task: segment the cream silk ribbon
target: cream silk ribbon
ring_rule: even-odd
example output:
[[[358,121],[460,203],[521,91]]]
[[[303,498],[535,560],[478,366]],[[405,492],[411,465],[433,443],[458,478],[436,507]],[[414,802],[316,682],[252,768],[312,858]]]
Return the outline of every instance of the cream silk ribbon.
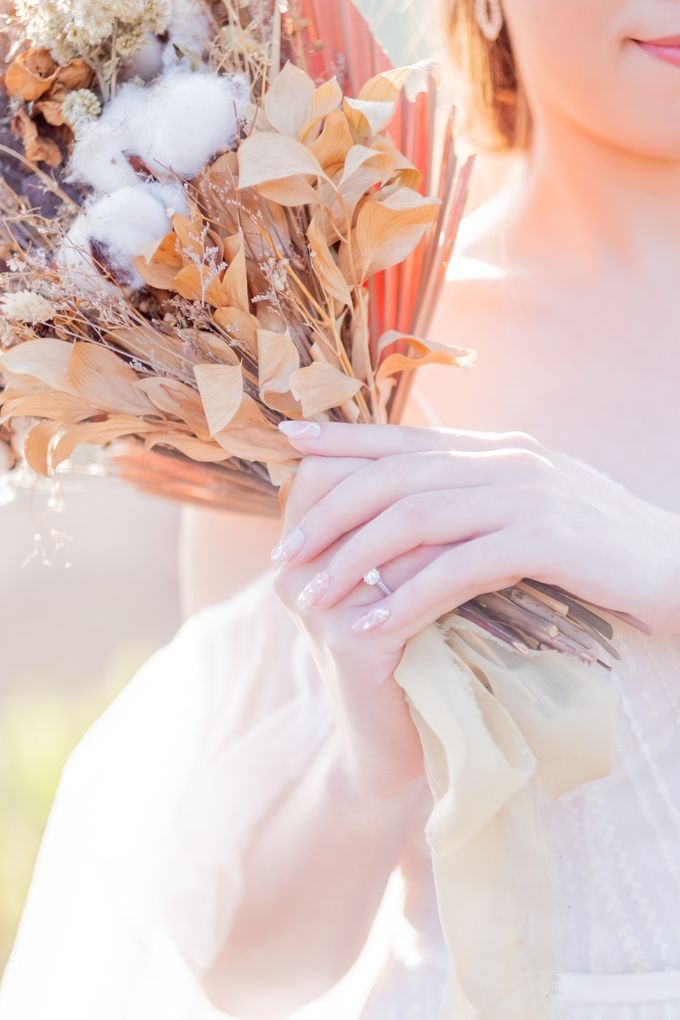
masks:
[[[618,696],[604,669],[547,649],[523,654],[454,613],[409,641],[396,673],[423,744],[426,774],[435,802],[424,832],[431,850],[439,914],[451,964],[440,1020],[547,1020],[556,1016],[557,902],[553,861],[540,823],[535,793],[554,799],[588,781],[607,775],[612,768]]]

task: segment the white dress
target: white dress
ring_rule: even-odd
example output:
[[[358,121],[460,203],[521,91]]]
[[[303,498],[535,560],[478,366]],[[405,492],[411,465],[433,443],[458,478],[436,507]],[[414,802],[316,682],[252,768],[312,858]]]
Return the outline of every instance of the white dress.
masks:
[[[273,801],[300,775],[336,725],[330,698],[292,621],[276,600],[269,571],[234,598],[193,614],[170,642],[151,657],[80,742],[65,766],[44,836],[19,932],[0,990],[0,1020],[225,1020],[203,994],[198,978],[223,944],[242,891],[241,866],[251,831]],[[560,1015],[566,1020],[678,1020],[680,1016],[680,638],[659,634],[649,638],[622,626],[618,640],[624,659],[610,678],[622,694],[615,772],[541,809],[557,858],[561,904]],[[399,868],[392,873],[366,946],[349,973],[323,996],[291,1015],[296,1020],[437,1020],[448,963],[437,912],[429,851],[421,828],[416,829]]]

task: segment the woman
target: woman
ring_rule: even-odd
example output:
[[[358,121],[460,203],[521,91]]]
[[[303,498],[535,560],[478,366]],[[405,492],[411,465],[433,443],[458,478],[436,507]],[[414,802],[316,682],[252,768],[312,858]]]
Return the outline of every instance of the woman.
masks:
[[[407,637],[468,598],[530,576],[559,584],[599,604],[633,613],[655,627],[652,638],[628,629],[618,635],[623,661],[610,676],[621,696],[616,767],[611,774],[542,809],[559,867],[561,983],[557,1007],[568,1020],[662,1020],[680,1015],[680,794],[674,781],[680,758],[680,500],[675,383],[680,367],[674,257],[680,217],[680,5],[663,0],[507,0],[498,4],[454,0],[450,20],[485,120],[519,157],[518,173],[504,193],[469,219],[456,277],[449,283],[433,335],[478,349],[473,372],[422,374],[412,408],[430,406],[430,428],[295,425],[287,435],[306,456],[289,498],[273,569],[238,595],[192,615],[172,642],[153,656],[72,754],[61,782],[0,1004],[1,1020],[65,1017],[132,1018],[436,1018],[446,966],[423,827],[431,806],[417,733],[392,673]],[[392,595],[377,594],[361,577],[377,565]]]

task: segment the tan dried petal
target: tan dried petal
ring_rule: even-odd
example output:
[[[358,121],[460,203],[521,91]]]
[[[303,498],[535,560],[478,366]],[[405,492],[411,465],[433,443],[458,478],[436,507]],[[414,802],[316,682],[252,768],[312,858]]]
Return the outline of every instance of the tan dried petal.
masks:
[[[208,426],[210,436],[214,437],[226,427],[233,419],[240,407],[243,399],[243,374],[241,366],[209,364],[194,365],[194,373]]]
[[[340,406],[355,395],[362,388],[360,380],[348,376],[326,362],[319,361],[299,369],[291,376],[290,383],[292,395],[301,403],[303,416],[309,417]]]

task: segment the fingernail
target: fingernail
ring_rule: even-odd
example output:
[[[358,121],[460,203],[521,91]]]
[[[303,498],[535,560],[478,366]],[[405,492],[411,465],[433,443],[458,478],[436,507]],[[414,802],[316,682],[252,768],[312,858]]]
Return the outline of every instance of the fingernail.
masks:
[[[302,606],[312,606],[320,595],[327,591],[330,585],[330,576],[325,572],[319,572],[314,577],[300,593],[298,597],[298,603]]]
[[[363,632],[373,630],[381,626],[389,618],[390,614],[389,610],[382,608],[375,608],[352,624],[352,630],[359,632]]]
[[[298,438],[303,436],[306,438],[318,438],[321,433],[321,427],[317,422],[297,421],[290,421],[286,420],[279,423],[278,427],[281,432],[287,436],[293,438]]]
[[[300,528],[297,528],[278,543],[273,549],[271,553],[271,560],[276,561],[289,559],[298,553],[304,544],[305,540],[305,536]]]

